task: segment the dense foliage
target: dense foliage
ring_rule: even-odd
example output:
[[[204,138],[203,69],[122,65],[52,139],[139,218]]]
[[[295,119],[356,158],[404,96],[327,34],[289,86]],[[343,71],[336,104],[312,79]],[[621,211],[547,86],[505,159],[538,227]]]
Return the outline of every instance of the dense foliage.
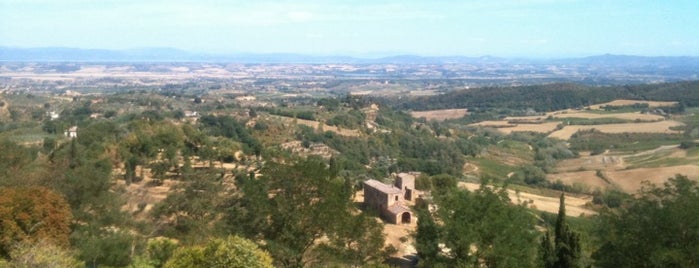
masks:
[[[224,239],[214,239],[208,242],[202,247],[196,246],[179,248],[164,266],[167,268],[212,268],[216,267],[225,268],[272,268],[272,258],[268,253],[258,248],[256,244],[251,241],[235,236],[231,236]]]
[[[416,247],[421,258],[420,266],[427,267],[441,266],[446,267],[535,267],[536,261],[537,234],[534,228],[535,219],[524,207],[510,204],[505,188],[496,189],[483,185],[478,190],[471,192],[452,188],[435,197],[435,204],[437,211],[432,215],[424,210],[419,213],[420,218],[416,236]],[[439,243],[443,243],[446,249],[440,249]],[[442,225],[435,225],[436,221],[441,221]],[[431,220],[433,216],[438,220]]]
[[[697,89],[699,82],[681,82],[656,85],[615,86],[595,87],[572,84],[561,84],[539,85],[516,87],[488,87],[456,91],[436,96],[419,98],[400,103],[398,107],[416,110],[422,110],[456,108],[467,108],[474,112],[499,108],[515,110],[533,109],[542,112],[582,107],[594,104],[607,102],[617,99],[651,100],[666,101],[679,101],[684,105],[692,107],[699,106],[699,93]]]
[[[596,265],[603,267],[696,267],[699,263],[699,256],[695,253],[699,245],[699,215],[695,212],[699,207],[699,187],[696,182],[691,181],[684,176],[678,175],[665,183],[663,187],[650,185],[640,190],[638,198],[630,199],[617,210],[609,210],[602,214],[598,228],[601,245],[593,255]]]

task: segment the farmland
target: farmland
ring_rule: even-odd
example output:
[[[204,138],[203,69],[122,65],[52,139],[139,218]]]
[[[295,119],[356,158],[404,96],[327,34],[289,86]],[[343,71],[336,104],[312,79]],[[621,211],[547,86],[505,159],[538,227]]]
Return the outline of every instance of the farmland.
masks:
[[[297,245],[279,237],[280,232],[298,232],[294,239],[303,239],[309,246],[300,258],[311,261],[314,255],[326,258],[316,264],[347,264],[350,260],[325,256],[327,247],[345,253],[358,250],[370,250],[353,263],[393,261],[408,263],[419,253],[416,221],[395,226],[361,203],[363,182],[370,179],[386,182],[397,172],[416,172],[416,202],[406,202],[415,217],[434,218],[443,231],[463,223],[488,233],[498,217],[518,215],[516,219],[502,218],[495,234],[517,222],[514,232],[523,230],[535,240],[559,209],[561,193],[566,195],[566,211],[577,226],[588,226],[614,202],[600,199],[615,191],[634,195],[647,181],[658,184],[679,173],[699,181],[699,149],[691,142],[699,139],[697,108],[673,102],[621,101],[604,100],[585,107],[558,97],[561,90],[599,90],[580,86],[559,85],[486,89],[501,92],[541,93],[552,88],[550,107],[507,106],[508,100],[480,106],[447,108],[404,107],[403,97],[429,101],[462,92],[488,92],[449,80],[412,80],[334,79],[325,70],[294,77],[291,72],[303,72],[298,65],[276,66],[232,66],[197,64],[165,64],[134,66],[87,64],[62,77],[52,70],[44,74],[25,69],[5,73],[13,77],[0,95],[0,147],[13,155],[0,163],[0,182],[6,187],[28,184],[48,187],[67,196],[79,220],[100,227],[113,218],[124,219],[123,223],[112,223],[130,243],[148,244],[148,234],[176,239],[187,245],[198,245],[202,239],[234,233],[254,240],[282,261],[294,259],[267,244]],[[484,222],[449,219],[453,208]],[[88,230],[78,225],[79,234],[112,237],[99,228]],[[90,253],[90,245],[76,239],[75,249]],[[77,128],[76,139],[63,134],[73,127]],[[309,226],[319,232],[307,235],[299,230]],[[418,210],[422,204],[433,210],[430,215]],[[369,241],[359,249],[351,241]],[[90,191],[101,198],[74,193]],[[244,70],[240,77],[232,78],[234,70]],[[91,209],[102,209],[98,215],[90,215]],[[693,84],[677,83],[682,89]],[[492,210],[473,209],[485,205]],[[321,66],[302,66],[311,70]],[[489,185],[479,190],[482,181]]]
[[[461,118],[468,114],[467,109],[445,109],[441,110],[417,111],[412,111],[411,114],[414,118],[424,118],[428,121],[435,120],[442,121],[452,119],[456,119]]]
[[[603,133],[611,133],[615,134],[628,133],[654,133],[677,134],[682,132],[679,130],[674,130],[672,128],[684,126],[684,124],[680,122],[672,120],[664,120],[664,121],[645,123],[633,123],[611,124],[592,125],[582,126],[565,126],[563,129],[552,132],[548,137],[566,140],[570,139],[576,132],[587,130],[597,130]]]

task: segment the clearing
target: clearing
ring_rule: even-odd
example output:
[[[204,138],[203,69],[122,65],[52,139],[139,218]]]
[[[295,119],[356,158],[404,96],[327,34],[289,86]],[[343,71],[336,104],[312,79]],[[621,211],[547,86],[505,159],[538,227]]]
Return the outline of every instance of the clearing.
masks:
[[[507,121],[484,121],[468,125],[471,126],[477,126],[495,128],[500,131],[506,134],[509,134],[513,132],[530,132],[545,133],[549,133],[555,130],[560,123],[560,122],[529,123],[519,124],[515,123],[511,123]]]
[[[355,137],[360,136],[361,132],[359,130],[353,129],[339,128],[335,126],[330,126],[324,124],[322,128],[324,132],[325,131],[330,131],[342,136]],[[321,122],[310,120],[299,119],[282,116],[274,115],[269,116],[271,117],[278,118],[283,120],[287,123],[292,122],[296,119],[296,123],[308,126],[314,129],[317,129]]]
[[[631,100],[619,99],[621,100],[615,100],[610,102],[599,104],[589,106],[590,109],[600,110],[602,106],[627,106],[637,104],[648,104],[650,108],[661,107],[673,106],[679,103],[678,102],[656,101]]]
[[[581,130],[589,130],[594,129],[604,133],[660,133],[673,134],[682,133],[682,130],[673,130],[670,128],[684,126],[684,123],[672,120],[666,120],[664,121],[645,123],[630,123],[612,124],[590,125],[570,125],[554,132],[549,135],[550,138],[556,138],[564,140],[570,139],[572,135]]]
[[[551,115],[554,118],[578,118],[591,119],[612,118],[616,118],[620,119],[634,121],[632,120],[647,121],[660,121],[665,119],[663,116],[654,114],[644,113],[639,112],[617,113],[599,114],[601,113],[593,113],[581,111],[572,111],[570,112],[555,113]]]
[[[442,121],[450,119],[456,119],[461,118],[468,114],[468,109],[443,109],[441,110],[415,111],[411,112],[411,116],[415,118],[422,118],[424,117],[427,121],[434,120]]]
[[[579,158],[563,160],[558,163],[556,169],[557,173],[548,175],[547,178],[551,181],[560,180],[567,185],[581,184],[589,186],[592,191],[596,188],[603,189],[617,189],[629,193],[634,193],[642,187],[644,181],[659,185],[677,174],[685,175],[694,180],[699,180],[699,156],[689,155],[687,151],[681,149],[676,145],[670,146],[661,146],[655,149],[640,152],[635,154],[613,155],[608,152],[600,155],[583,155]]]
[[[515,203],[530,202],[529,207],[537,210],[557,214],[559,207],[559,197],[551,197],[522,192],[518,192],[508,189],[509,198]],[[587,203],[591,202],[592,198],[590,195],[583,198],[566,195],[566,209],[567,215],[576,217],[588,215],[594,215],[598,213],[585,207]],[[476,183],[460,182],[459,181],[458,186],[473,191],[480,188],[480,184]]]

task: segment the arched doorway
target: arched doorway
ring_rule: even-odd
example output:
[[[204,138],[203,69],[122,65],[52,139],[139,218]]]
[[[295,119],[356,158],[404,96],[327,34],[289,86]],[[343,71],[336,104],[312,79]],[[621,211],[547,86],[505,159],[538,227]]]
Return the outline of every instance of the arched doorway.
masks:
[[[412,223],[411,222],[411,216],[410,212],[403,212],[401,216],[401,223],[406,224]]]

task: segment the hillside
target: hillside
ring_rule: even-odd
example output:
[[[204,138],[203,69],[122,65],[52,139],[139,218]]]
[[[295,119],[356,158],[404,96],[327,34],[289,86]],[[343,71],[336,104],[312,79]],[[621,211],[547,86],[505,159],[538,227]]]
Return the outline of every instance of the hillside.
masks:
[[[677,101],[687,106],[699,106],[699,81],[649,85],[609,86],[594,87],[577,84],[555,84],[512,87],[487,87],[452,91],[441,95],[415,98],[396,102],[396,107],[418,111],[427,110],[467,108],[470,112],[486,111],[492,109],[506,109],[522,111],[529,109],[539,112],[545,112],[589,106],[595,104],[608,102],[619,99],[668,101]]]

